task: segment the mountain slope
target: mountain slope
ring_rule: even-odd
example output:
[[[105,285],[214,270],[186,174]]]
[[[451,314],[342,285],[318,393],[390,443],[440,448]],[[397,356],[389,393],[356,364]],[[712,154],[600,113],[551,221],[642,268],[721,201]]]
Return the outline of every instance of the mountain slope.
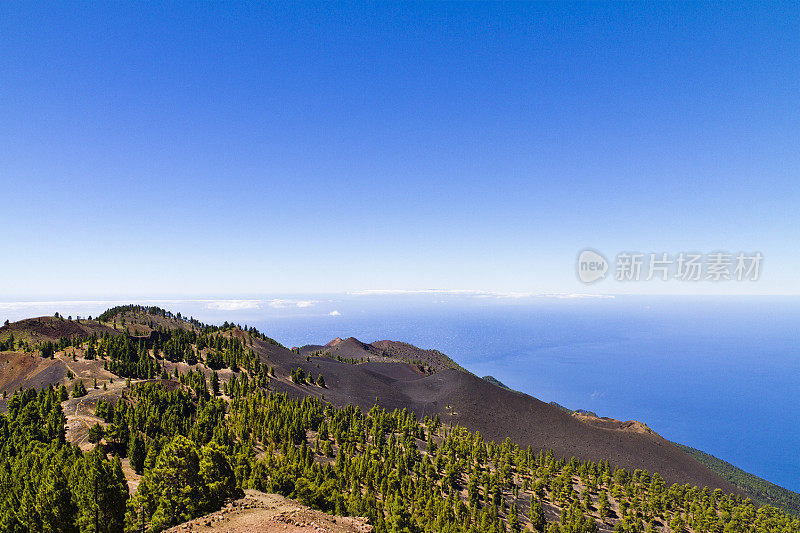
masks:
[[[707,453],[688,446],[675,443],[678,447],[707,467],[730,482],[756,501],[762,504],[769,504],[790,511],[800,517],[800,494],[781,487],[743,470],[727,462]]]
[[[558,408],[522,393],[504,389],[472,374],[454,369],[445,369],[433,374],[425,374],[412,365],[400,362],[367,362],[360,364],[345,364],[326,356],[308,356],[307,362],[286,349],[285,353],[274,353],[265,359],[285,373],[299,367],[307,373],[323,375],[328,389],[308,389],[284,380],[273,381],[273,388],[294,395],[308,394],[321,396],[339,406],[355,404],[366,410],[376,403],[389,409],[410,409],[420,416],[439,415],[443,422],[456,424],[481,433],[486,439],[502,441],[509,437],[518,445],[552,449],[556,456],[608,461],[631,470],[642,469],[660,473],[666,481],[719,488],[727,492],[739,492],[733,485],[657,434],[589,424]]]
[[[82,337],[94,334],[100,335],[104,333],[119,334],[114,328],[94,320],[74,320],[50,316],[25,319],[0,327],[0,341],[7,339],[12,334],[17,341],[25,341],[32,345],[41,342],[54,342],[67,337]]]
[[[384,341],[368,344],[353,338],[331,342],[329,346],[307,346],[294,351],[285,348],[267,337],[248,329],[227,325],[216,330],[220,336],[239,338],[248,349],[253,350],[263,365],[273,368],[269,387],[292,397],[312,396],[321,397],[339,407],[354,404],[367,411],[377,403],[388,409],[409,409],[421,417],[438,415],[445,424],[456,424],[481,433],[486,439],[500,441],[510,438],[518,445],[552,449],[557,456],[606,461],[631,470],[642,469],[660,473],[666,481],[719,488],[727,492],[739,492],[735,486],[668,441],[654,433],[627,426],[581,420],[569,412],[522,393],[505,389],[460,369],[457,364],[436,350],[423,350],[406,343]],[[93,323],[115,334],[122,334],[121,330],[143,334],[161,329],[200,330],[200,324],[162,310],[133,307],[112,310],[100,316],[104,323]],[[291,376],[299,368],[316,380],[322,374],[326,387],[294,383]],[[185,373],[191,365],[163,360],[162,365],[171,375],[176,369]],[[219,371],[221,382],[226,383],[237,372]],[[191,366],[210,376],[212,370],[203,364]],[[24,328],[17,323],[10,326],[21,332]],[[352,362],[339,361],[337,355]]]

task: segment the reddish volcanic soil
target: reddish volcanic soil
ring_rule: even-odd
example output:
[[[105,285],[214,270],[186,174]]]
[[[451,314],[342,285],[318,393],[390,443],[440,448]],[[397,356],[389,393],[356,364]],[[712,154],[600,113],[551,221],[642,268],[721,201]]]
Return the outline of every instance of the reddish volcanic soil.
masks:
[[[186,532],[243,533],[368,533],[374,530],[364,518],[334,516],[311,509],[293,500],[274,494],[268,494],[253,490],[247,490],[244,498],[235,501],[219,511],[193,520],[167,530],[171,533]]]

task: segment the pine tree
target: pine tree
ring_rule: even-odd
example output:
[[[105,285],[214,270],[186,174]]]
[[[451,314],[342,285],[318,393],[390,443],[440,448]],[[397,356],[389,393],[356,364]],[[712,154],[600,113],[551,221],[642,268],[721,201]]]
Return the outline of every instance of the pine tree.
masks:
[[[40,518],[41,531],[49,533],[77,531],[74,525],[77,511],[63,473],[57,466],[53,465],[48,470],[39,485],[39,489],[36,495],[36,509]]]
[[[107,460],[101,449],[97,448],[77,461],[69,483],[75,487],[75,493],[78,510],[77,519],[77,525],[82,532],[103,533],[114,533],[123,530],[126,504],[128,497],[128,490],[119,459]]]
[[[73,397],[76,398],[86,396],[88,392],[85,387],[82,380],[77,380],[73,387]]]
[[[389,533],[410,533],[416,530],[413,525],[411,517],[399,494],[395,494],[387,506],[386,529]]]
[[[134,435],[129,444],[128,455],[131,467],[140,476],[144,468],[144,464],[146,456],[145,444],[143,438],[140,436],[138,431],[134,431]]]
[[[545,531],[546,521],[543,506],[539,500],[534,496],[531,501],[530,514],[531,526],[534,530],[541,533]]]
[[[610,506],[607,493],[605,490],[601,490],[598,500],[598,506],[599,518],[603,519],[608,516],[609,508]]]
[[[104,428],[98,423],[96,423],[88,429],[88,441],[93,444],[99,443],[102,439],[104,435]]]
[[[509,530],[513,533],[520,533],[521,529],[521,525],[518,517],[518,513],[516,503],[511,506],[508,517],[508,524]]]
[[[136,522],[141,508],[149,520],[154,531],[165,529],[194,517],[202,507],[201,480],[199,473],[199,464],[200,460],[195,444],[185,437],[178,435],[162,450],[152,469],[146,470],[136,495],[128,508],[129,521]]]
[[[220,385],[218,373],[215,370],[212,374],[211,380],[211,384],[212,392],[214,396],[219,396],[220,392]]]
[[[209,511],[216,510],[229,498],[233,497],[237,493],[236,479],[225,449],[212,441],[202,448],[199,470],[205,488],[204,501],[201,506]]]

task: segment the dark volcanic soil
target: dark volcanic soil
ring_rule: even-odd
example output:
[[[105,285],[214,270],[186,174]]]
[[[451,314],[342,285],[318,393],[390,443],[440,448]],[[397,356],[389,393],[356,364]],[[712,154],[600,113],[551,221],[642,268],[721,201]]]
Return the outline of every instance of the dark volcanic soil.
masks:
[[[0,352],[0,393],[5,392],[9,398],[19,389],[35,388],[39,390],[52,384],[56,385],[62,382],[66,377],[67,369],[63,361],[56,359],[45,359],[35,354],[16,352]],[[0,411],[6,411],[6,402],[0,394]]]
[[[17,340],[23,339],[33,344],[43,341],[56,341],[65,337],[80,337],[107,332],[113,335],[119,334],[119,332],[95,321],[83,320],[79,321],[53,317],[36,317],[22,320],[0,327],[0,339],[5,339],[12,333]]]
[[[550,448],[558,456],[567,458],[574,457],[596,461],[608,460],[612,464],[633,470],[638,468],[660,473],[667,483],[682,483],[719,488],[727,493],[739,492],[734,486],[655,433],[645,430],[643,424],[614,423],[599,419],[593,423],[585,422],[558,408],[525,394],[504,389],[464,371],[453,369],[446,369],[431,375],[420,372],[416,366],[398,362],[392,363],[373,362],[358,364],[343,363],[326,356],[307,358],[278,347],[271,346],[263,352],[264,363],[275,366],[278,379],[273,380],[273,387],[292,396],[312,395],[323,398],[340,407],[352,403],[366,410],[377,402],[388,409],[407,408],[421,416],[438,414],[443,422],[457,424],[480,433],[488,440],[502,441],[509,437],[517,444],[541,449]],[[288,377],[296,367],[302,367],[306,373],[324,376],[327,388],[292,383]]]

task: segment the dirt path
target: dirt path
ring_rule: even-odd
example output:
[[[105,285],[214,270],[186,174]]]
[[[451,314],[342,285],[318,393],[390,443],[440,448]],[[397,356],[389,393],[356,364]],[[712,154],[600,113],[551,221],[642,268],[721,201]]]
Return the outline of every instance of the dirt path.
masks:
[[[101,398],[111,403],[115,403],[120,398],[125,387],[125,381],[103,369],[102,362],[98,360],[88,361],[80,359],[73,361],[69,356],[61,356],[60,358],[75,378],[83,381],[88,394],[79,398],[71,398],[61,404],[67,419],[67,428],[66,437],[69,442],[74,443],[86,451],[94,446],[88,442],[88,429],[98,422],[102,426],[107,426],[103,419],[95,416],[96,407]],[[94,378],[98,380],[98,389],[93,388]],[[106,389],[102,389],[102,385],[106,385]]]

